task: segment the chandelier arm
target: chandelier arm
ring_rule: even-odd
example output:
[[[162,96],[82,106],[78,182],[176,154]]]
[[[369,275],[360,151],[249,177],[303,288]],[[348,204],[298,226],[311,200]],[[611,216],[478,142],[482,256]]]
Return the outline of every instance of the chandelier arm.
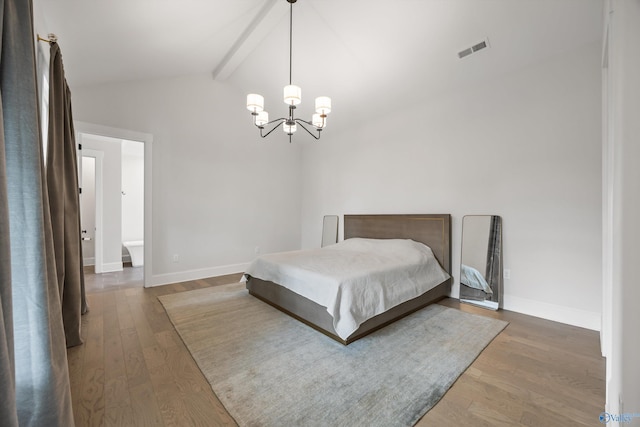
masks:
[[[276,129],[278,128],[280,124],[281,124],[287,120],[286,118],[281,118],[279,119],[273,120],[267,123],[266,125],[270,125],[271,124],[276,123],[273,127],[273,128],[269,130],[266,134],[263,134],[264,128],[264,126],[261,127],[256,125],[260,130],[260,136],[263,138],[267,137],[270,134]]]
[[[266,126],[274,123],[279,122],[278,125],[287,120],[287,118],[279,118],[270,121],[264,124],[266,125],[263,126]],[[276,126],[277,128],[277,125]]]
[[[318,133],[318,135],[317,136],[313,134],[310,130],[305,127],[303,123],[313,126],[314,125],[310,122],[300,119],[294,119],[296,123],[300,125],[302,129],[303,129],[318,141],[320,138],[320,130],[316,129]]]
[[[299,123],[301,123],[301,122],[310,126],[316,127],[315,126],[311,121],[309,121],[299,118],[295,118],[294,120]]]

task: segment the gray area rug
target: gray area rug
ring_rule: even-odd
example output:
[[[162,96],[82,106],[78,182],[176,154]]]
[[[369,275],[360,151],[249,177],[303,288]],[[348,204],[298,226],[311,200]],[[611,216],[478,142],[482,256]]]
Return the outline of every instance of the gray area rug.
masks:
[[[507,322],[466,313],[435,304],[421,310],[347,346],[342,345],[249,295],[242,284],[231,284],[159,297],[175,327],[218,397],[240,426],[410,426],[415,424],[440,398],[489,343],[506,326]]]

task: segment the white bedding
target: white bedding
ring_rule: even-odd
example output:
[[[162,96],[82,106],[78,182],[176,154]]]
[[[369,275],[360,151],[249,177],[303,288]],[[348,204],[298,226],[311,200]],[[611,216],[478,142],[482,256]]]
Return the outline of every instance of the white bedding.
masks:
[[[320,249],[286,252],[260,256],[251,263],[245,274],[257,278],[276,283],[327,308],[327,312],[333,317],[334,329],[342,339],[348,338],[364,321],[428,291],[450,277],[441,267],[428,246],[411,240],[397,239],[370,239],[354,238]]]
[[[491,288],[482,275],[478,270],[472,267],[462,264],[461,267],[461,274],[460,283],[469,287],[476,289],[481,290],[488,294],[494,294]]]

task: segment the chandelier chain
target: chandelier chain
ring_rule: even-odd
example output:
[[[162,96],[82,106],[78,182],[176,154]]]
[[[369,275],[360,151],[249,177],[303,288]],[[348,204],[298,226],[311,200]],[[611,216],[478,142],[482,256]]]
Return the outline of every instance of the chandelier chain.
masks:
[[[291,86],[292,82],[292,25],[293,19],[292,21],[293,9],[293,3],[290,3],[290,32],[289,36],[290,42],[290,51],[289,60],[290,64],[289,71],[289,83]]]

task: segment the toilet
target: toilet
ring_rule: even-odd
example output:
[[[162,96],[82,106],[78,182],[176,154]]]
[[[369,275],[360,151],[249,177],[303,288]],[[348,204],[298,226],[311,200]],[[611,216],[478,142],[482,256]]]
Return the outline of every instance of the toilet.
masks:
[[[132,266],[135,267],[144,266],[144,241],[140,240],[138,241],[130,241],[122,242],[123,246],[125,246],[129,253],[131,258]]]

